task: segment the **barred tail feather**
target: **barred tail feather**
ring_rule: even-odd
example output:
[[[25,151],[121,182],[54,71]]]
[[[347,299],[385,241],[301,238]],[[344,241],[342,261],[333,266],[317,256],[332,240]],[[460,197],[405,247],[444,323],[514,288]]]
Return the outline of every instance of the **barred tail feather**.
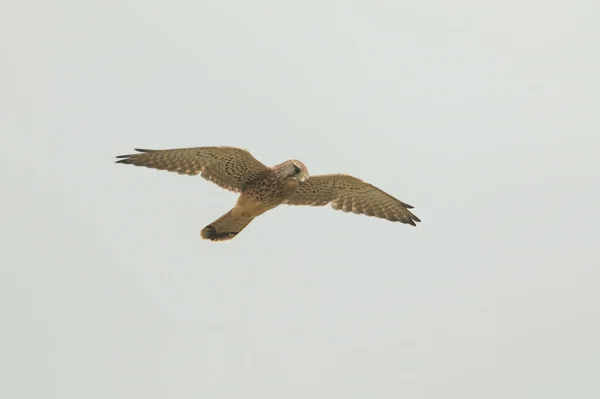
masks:
[[[223,241],[232,239],[250,223],[254,219],[251,217],[233,216],[233,210],[231,210],[212,223],[208,225],[201,230],[201,238],[216,241]]]

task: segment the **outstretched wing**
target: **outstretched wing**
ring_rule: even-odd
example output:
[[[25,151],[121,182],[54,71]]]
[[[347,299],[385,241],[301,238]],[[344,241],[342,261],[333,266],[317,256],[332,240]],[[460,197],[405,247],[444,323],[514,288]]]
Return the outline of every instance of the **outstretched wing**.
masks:
[[[333,209],[382,218],[392,221],[396,221],[416,226],[415,222],[420,222],[419,218],[409,211],[413,207],[400,201],[376,187],[352,176],[339,174],[321,175],[312,176],[303,183],[298,189],[285,203],[291,205],[323,206],[330,203]]]
[[[250,182],[270,169],[253,157],[247,150],[233,147],[196,147],[190,148],[159,150],[135,149],[139,153],[117,156],[117,163],[130,164],[174,172],[181,174],[194,175],[201,174],[201,176],[223,188],[236,192],[240,192]]]

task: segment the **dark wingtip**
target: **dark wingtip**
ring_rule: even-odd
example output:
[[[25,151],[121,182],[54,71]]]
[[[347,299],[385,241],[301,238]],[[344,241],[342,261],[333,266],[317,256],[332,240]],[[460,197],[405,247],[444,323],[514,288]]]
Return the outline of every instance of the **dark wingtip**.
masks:
[[[117,163],[122,163],[127,164],[131,163],[131,157],[135,156],[137,154],[129,154],[125,155],[121,155],[115,157],[118,159],[114,162]]]
[[[115,161],[115,163],[122,163],[127,164],[132,162],[127,162],[130,158],[140,154],[126,154],[124,155],[119,155],[115,157],[120,160]],[[158,151],[156,150],[146,149],[142,149],[134,148],[134,150],[140,153],[145,153]]]
[[[155,152],[159,150],[144,149],[134,148],[135,151],[142,153]],[[115,157],[120,158],[130,157],[136,155],[140,155],[138,154],[126,154],[124,155],[119,155]]]
[[[407,217],[406,217],[402,220],[404,224],[405,223],[413,226],[415,227],[417,226],[416,222],[417,223],[422,221],[415,215],[412,212],[408,211],[407,210],[408,214]]]
[[[405,218],[401,220],[399,220],[399,221],[405,224],[407,224],[415,227],[417,226],[415,222],[416,222],[415,218],[411,216],[407,217],[409,218]]]

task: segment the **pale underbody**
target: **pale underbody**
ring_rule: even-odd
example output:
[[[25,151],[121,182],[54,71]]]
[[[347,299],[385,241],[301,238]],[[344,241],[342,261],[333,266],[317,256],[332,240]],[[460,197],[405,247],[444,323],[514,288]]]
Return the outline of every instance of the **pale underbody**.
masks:
[[[245,194],[241,194],[236,203],[232,211],[233,216],[238,217],[242,217],[253,218],[258,216],[262,214],[268,210],[273,208],[275,206],[266,207],[263,202],[257,200],[252,198]]]
[[[238,217],[254,218],[278,206],[283,202],[266,204],[263,200],[256,198],[256,196],[244,192],[239,197],[232,211],[232,215]],[[287,197],[293,194],[298,187],[299,183],[295,178],[287,179],[283,184],[285,195]],[[282,198],[283,201],[286,198]]]

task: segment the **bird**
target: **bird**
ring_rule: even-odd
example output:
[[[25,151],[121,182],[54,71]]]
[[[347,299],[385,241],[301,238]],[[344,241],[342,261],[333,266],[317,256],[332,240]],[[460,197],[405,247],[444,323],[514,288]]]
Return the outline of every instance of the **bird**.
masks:
[[[304,163],[294,158],[270,167],[266,166],[258,160],[246,149],[226,146],[211,146],[157,150],[145,149],[134,149],[137,153],[117,156],[116,163],[129,164],[194,176],[198,175],[222,188],[239,194],[237,201],[231,210],[202,229],[200,234],[203,239],[214,241],[225,241],[233,239],[256,218],[266,212],[280,205],[305,206],[323,206],[330,204],[333,209],[385,219],[414,226],[421,220],[411,212],[412,206],[399,200],[380,189],[354,176],[343,174],[310,175]]]

